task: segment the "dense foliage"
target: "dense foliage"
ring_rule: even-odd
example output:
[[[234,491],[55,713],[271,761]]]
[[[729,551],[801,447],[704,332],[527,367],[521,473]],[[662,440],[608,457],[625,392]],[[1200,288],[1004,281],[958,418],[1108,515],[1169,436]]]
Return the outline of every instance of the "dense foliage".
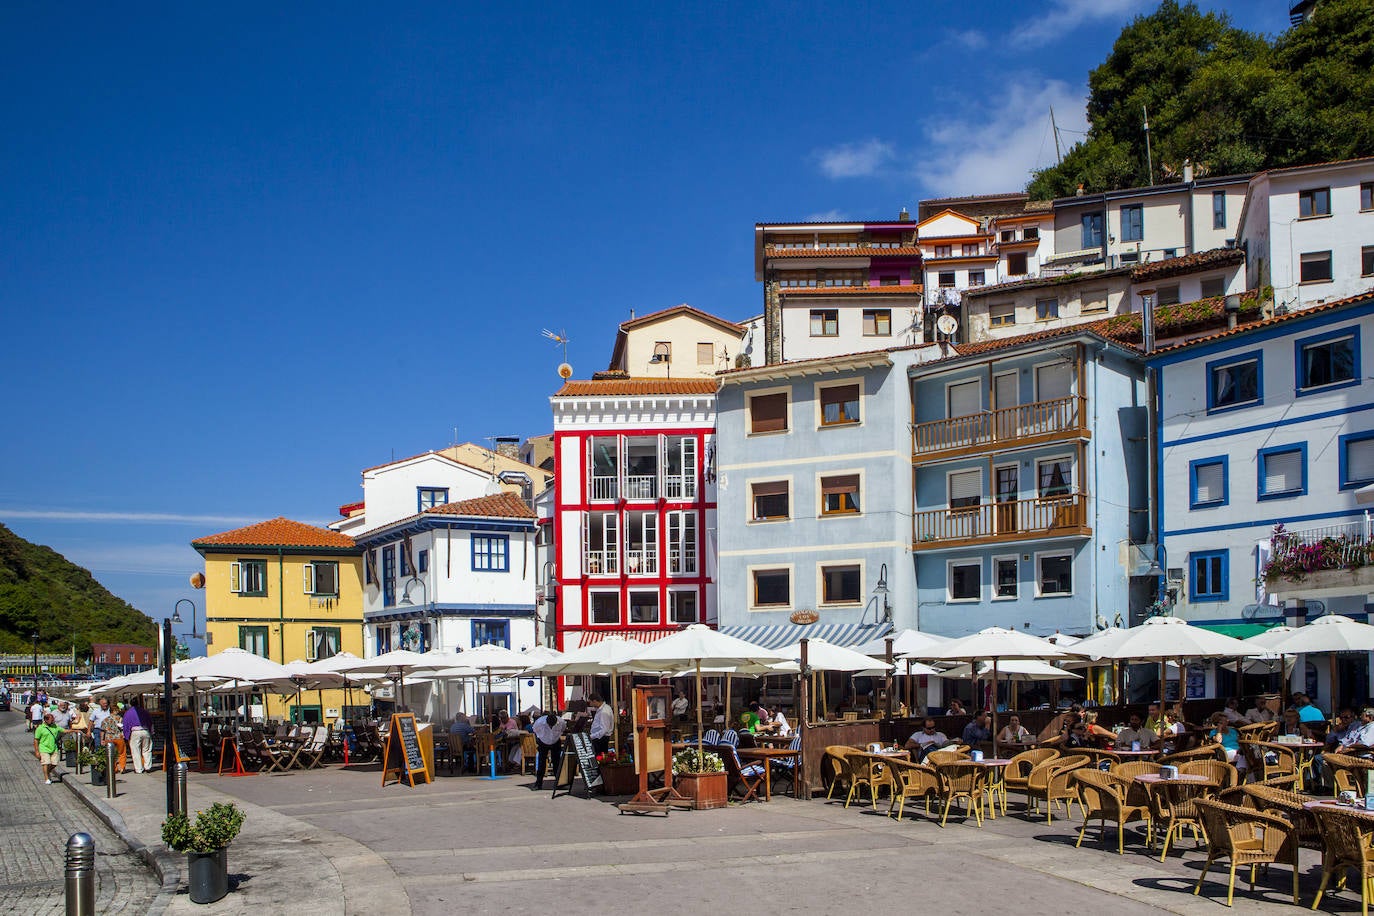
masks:
[[[162,839],[167,847],[176,852],[209,853],[228,846],[237,836],[245,819],[245,813],[232,803],[214,803],[209,808],[199,812],[194,823],[183,813],[168,815],[162,827]]]
[[[39,651],[69,652],[74,645],[78,656],[89,654],[92,642],[156,645],[156,626],[150,618],[109,592],[85,569],[75,565],[48,547],[32,544],[0,524],[0,652],[31,652],[31,633],[40,633]]]
[[[1072,195],[1081,182],[1086,192],[1149,185],[1143,112],[1148,109],[1154,180],[1179,180],[1185,158],[1193,162],[1199,176],[1228,174],[1374,154],[1374,4],[1366,0],[1322,0],[1312,18],[1273,39],[1233,27],[1225,14],[1201,13],[1195,4],[1164,0],[1154,13],[1138,17],[1123,29],[1106,60],[1089,74],[1088,136],[1069,150],[1059,165],[1035,172],[1027,190],[1035,200]]]

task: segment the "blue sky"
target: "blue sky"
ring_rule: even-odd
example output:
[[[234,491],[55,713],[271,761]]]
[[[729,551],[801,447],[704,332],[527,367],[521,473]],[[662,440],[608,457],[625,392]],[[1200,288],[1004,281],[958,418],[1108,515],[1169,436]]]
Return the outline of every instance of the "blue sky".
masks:
[[[383,8],[374,4],[5,5],[0,11],[0,124],[0,311],[4,316],[0,453],[0,522],[87,565],[107,587],[157,618],[191,592],[185,581],[200,565],[190,539],[278,514],[322,523],[359,495],[361,468],[459,441],[547,432],[560,352],[539,329],[565,329],[578,376],[606,366],[617,321],[682,302],[737,320],[761,309],[752,273],[752,224],[759,220],[891,217],[925,197],[1021,188],[1031,167],[1051,163],[1050,105],[1070,141],[1083,128],[1087,73],[1146,0],[927,0],[914,4],[437,4]],[[1273,33],[1288,25],[1284,0],[1213,1],[1241,26]]]

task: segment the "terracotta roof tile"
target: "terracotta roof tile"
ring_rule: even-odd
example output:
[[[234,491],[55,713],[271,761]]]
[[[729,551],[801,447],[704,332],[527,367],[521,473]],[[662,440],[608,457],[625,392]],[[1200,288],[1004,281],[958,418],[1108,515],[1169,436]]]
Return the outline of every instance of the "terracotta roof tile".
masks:
[[[1124,276],[1129,272],[1129,268],[1122,267],[1108,270],[1076,272],[1052,277],[1039,277],[969,288],[962,293],[966,297],[978,297],[1016,291],[1052,287],[1115,277]]]
[[[1244,259],[1244,252],[1234,248],[1217,248],[1170,259],[1139,265],[1132,269],[1132,281],[1136,283],[1165,278],[1206,268],[1242,263]]]
[[[813,287],[784,287],[779,289],[780,295],[789,296],[833,295],[923,295],[923,284],[907,284],[909,285],[885,286]]]
[[[573,380],[567,381],[553,397],[641,396],[697,394],[715,394],[718,383],[712,378],[659,379],[641,378],[613,379]]]
[[[1307,317],[1313,315],[1340,309],[1364,302],[1374,303],[1374,291],[1367,291],[1351,297],[1290,311],[1285,314],[1239,324],[1235,329],[1223,329],[1214,333],[1158,348],[1155,352],[1159,353],[1181,349],[1190,346],[1217,340]]]
[[[355,547],[354,539],[334,531],[281,517],[194,540],[191,546],[313,547],[337,549],[346,549]]]
[[[537,514],[516,495],[508,491],[499,494],[458,501],[432,507],[424,511],[423,515],[445,515],[471,517],[535,519]]]
[[[365,505],[364,501],[357,501],[357,502],[341,505],[339,508],[339,514],[343,517],[347,518],[355,512],[362,510]]]
[[[868,246],[856,246],[849,248],[781,248],[770,244],[765,246],[764,256],[768,258],[826,258],[849,257],[916,257],[922,254],[920,247],[883,248]]]

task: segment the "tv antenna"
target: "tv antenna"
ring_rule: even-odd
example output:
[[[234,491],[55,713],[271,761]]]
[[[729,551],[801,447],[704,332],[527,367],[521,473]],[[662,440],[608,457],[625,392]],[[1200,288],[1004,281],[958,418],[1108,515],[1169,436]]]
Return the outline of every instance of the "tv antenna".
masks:
[[[542,329],[542,336],[563,347],[563,352],[564,362],[567,362],[568,358],[567,348],[570,340],[566,335],[566,331],[562,330],[556,333],[547,329]]]

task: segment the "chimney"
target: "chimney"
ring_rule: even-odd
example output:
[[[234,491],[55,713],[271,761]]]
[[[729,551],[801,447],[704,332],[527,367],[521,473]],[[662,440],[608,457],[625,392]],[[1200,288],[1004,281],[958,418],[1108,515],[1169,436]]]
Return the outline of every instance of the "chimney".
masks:
[[[1185,159],[1183,165],[1182,179],[1184,184],[1192,184],[1194,180],[1194,169],[1190,159]]]
[[[496,453],[504,457],[515,460],[519,460],[519,437],[503,436],[494,437],[495,449]]]
[[[901,222],[911,222],[911,217],[909,212],[906,207],[902,207],[898,219]]]
[[[1227,326],[1228,330],[1234,330],[1237,326],[1240,307],[1240,296],[1237,294],[1226,295],[1224,302],[1224,312],[1226,316]]]
[[[1084,194],[1084,186],[1082,183],[1078,183],[1075,196],[1082,197]]]
[[[1142,317],[1142,345],[1144,353],[1148,355],[1153,353],[1155,346],[1155,335],[1154,312],[1155,290],[1151,289],[1140,290]]]

